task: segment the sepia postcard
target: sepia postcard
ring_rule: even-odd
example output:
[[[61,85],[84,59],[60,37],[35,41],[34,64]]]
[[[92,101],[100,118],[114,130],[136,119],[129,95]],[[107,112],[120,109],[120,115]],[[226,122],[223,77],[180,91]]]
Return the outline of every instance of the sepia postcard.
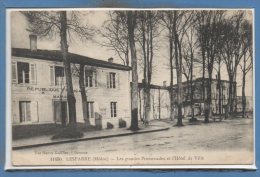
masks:
[[[204,168],[247,169],[255,169],[254,112],[254,9],[113,9],[7,9],[7,54],[6,58],[7,78],[7,118],[7,154],[6,169],[104,168],[121,169],[139,168],[164,169],[200,169]]]

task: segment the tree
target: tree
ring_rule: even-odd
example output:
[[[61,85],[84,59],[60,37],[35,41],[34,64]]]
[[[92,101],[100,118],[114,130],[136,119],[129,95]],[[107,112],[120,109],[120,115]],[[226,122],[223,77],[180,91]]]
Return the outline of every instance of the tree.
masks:
[[[76,104],[75,106],[76,101],[73,89],[71,70],[71,61],[69,57],[68,46],[68,42],[67,38],[69,33],[74,33],[80,37],[80,38],[84,38],[88,39],[91,33],[88,27],[83,25],[80,25],[79,20],[77,13],[73,11],[69,13],[70,17],[68,20],[66,11],[23,11],[22,13],[26,16],[29,22],[29,26],[28,31],[29,31],[41,37],[47,37],[51,38],[55,36],[59,35],[60,39],[60,49],[63,60],[65,72],[67,96],[69,113],[69,125],[74,126],[76,123]]]
[[[195,30],[195,26],[196,25],[191,25],[189,29],[185,32],[185,37],[183,51],[183,60],[184,58],[183,67],[183,73],[189,85],[188,88],[188,94],[190,102],[191,112],[191,117],[190,121],[196,121],[195,117],[194,116],[194,96],[193,77],[194,71],[193,73],[194,66],[194,62],[198,62],[198,60],[194,58],[196,47],[197,49],[197,45],[198,41],[195,35],[194,36]],[[196,16],[194,13],[194,15],[191,22],[194,24],[197,22]]]
[[[169,54],[170,67],[171,77],[170,86],[171,108],[171,119],[173,115],[174,117],[174,96],[173,91],[174,93],[173,82],[173,73],[174,63],[175,65],[176,72],[177,78],[177,103],[178,113],[177,126],[182,126],[182,112],[183,102],[182,85],[182,81],[183,67],[182,69],[183,63],[182,65],[183,58],[182,53],[183,55],[183,38],[185,34],[185,33],[190,26],[191,24],[191,19],[192,15],[191,11],[178,10],[174,10],[172,11],[163,11],[161,18],[163,26],[167,29],[167,37],[169,41],[169,49],[170,53]]]
[[[244,21],[243,25],[242,23],[243,34],[241,39],[243,40],[242,48],[245,53],[244,52],[242,63],[239,64],[242,71],[242,118],[245,118],[246,110],[246,99],[245,92],[246,76],[248,72],[252,69],[253,52],[252,41],[252,27],[250,23],[246,21]]]
[[[123,62],[125,66],[126,65],[129,66],[129,42],[128,38],[127,21],[127,17],[124,11],[114,11],[108,13],[109,17],[109,19],[105,21],[102,27],[102,28],[103,29],[98,32],[105,38],[105,40],[101,45],[109,48],[115,51],[116,53]]]
[[[144,123],[148,123],[151,116],[151,101],[150,88],[153,70],[153,66],[154,52],[157,48],[157,43],[156,39],[159,35],[160,34],[159,27],[158,18],[159,20],[158,12],[154,11],[141,11],[137,13],[138,17],[137,28],[138,33],[137,36],[137,40],[141,48],[141,53],[142,53],[141,57],[144,65],[143,67],[143,71],[144,97]]]
[[[205,51],[206,47],[205,46],[206,40],[205,31],[204,33],[205,28],[204,27],[206,23],[206,17],[207,11],[200,11],[196,13],[197,21],[198,22],[194,24],[196,27],[196,32],[198,39],[200,51],[200,55],[202,60],[202,87],[201,85],[202,91],[202,100],[204,100],[204,105],[206,105],[205,92],[205,76],[206,60]]]
[[[139,129],[138,126],[138,79],[137,60],[136,49],[135,42],[135,38],[136,18],[136,11],[128,11],[126,12],[127,20],[127,27],[128,31],[129,45],[131,54],[131,58],[132,76],[131,97],[131,124],[130,129],[134,131],[138,130]]]
[[[209,122],[209,118],[212,114],[212,107],[211,109],[212,103],[212,75],[217,56],[220,51],[221,44],[220,42],[220,38],[222,34],[221,23],[222,23],[224,19],[225,11],[221,11],[218,10],[214,11],[204,11],[206,12],[200,15],[202,15],[203,23],[198,30],[200,38],[201,39],[199,44],[201,49],[202,56],[205,57],[203,60],[205,59],[205,63],[203,63],[203,67],[207,66],[206,67],[206,70],[208,75],[207,84],[207,94],[206,101],[204,105],[205,114],[205,118],[204,122],[207,123]],[[203,87],[204,85],[204,79],[203,81]]]
[[[78,68],[75,63],[73,66],[72,71],[73,75],[79,78],[79,86],[81,95],[82,105],[82,111],[83,117],[85,124],[85,128],[91,127],[90,122],[88,115],[88,112],[87,97],[85,86],[85,64],[81,63]]]
[[[225,23],[223,27],[223,35],[222,40],[223,38],[222,47],[222,52],[221,52],[223,59],[224,63],[225,63],[229,78],[229,95],[227,107],[228,109],[225,116],[227,118],[229,114],[233,113],[234,109],[234,101],[236,98],[236,81],[237,69],[240,62],[246,51],[246,48],[243,48],[243,41],[241,37],[243,34],[242,26],[245,16],[244,12],[242,11],[238,11],[238,12],[225,21]]]

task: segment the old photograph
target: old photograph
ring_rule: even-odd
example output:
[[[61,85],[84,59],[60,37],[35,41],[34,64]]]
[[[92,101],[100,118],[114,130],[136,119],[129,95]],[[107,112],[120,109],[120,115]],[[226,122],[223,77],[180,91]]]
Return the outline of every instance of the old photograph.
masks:
[[[174,168],[174,165],[183,165],[187,168],[197,165],[251,165],[255,164],[254,151],[254,11],[250,9],[14,9],[9,11],[9,41],[7,61],[10,98],[9,110],[11,115],[5,118],[9,121],[10,161],[12,167],[49,166],[85,166],[89,167],[98,166],[122,166],[129,167],[150,166]]]

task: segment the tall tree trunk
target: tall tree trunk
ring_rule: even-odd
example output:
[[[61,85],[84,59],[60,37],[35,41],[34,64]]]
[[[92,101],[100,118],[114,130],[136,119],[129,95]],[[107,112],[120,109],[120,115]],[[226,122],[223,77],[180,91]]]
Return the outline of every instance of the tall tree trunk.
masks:
[[[82,103],[83,117],[85,122],[85,126],[87,129],[90,125],[89,117],[88,117],[87,100],[86,89],[85,91],[84,76],[85,66],[84,64],[80,64],[79,75],[79,83],[81,95]]]
[[[177,126],[181,126],[183,125],[182,122],[182,78],[181,78],[182,76],[178,71],[177,75],[177,79],[178,85],[177,83],[178,90],[177,105],[178,103],[177,107],[178,105],[178,115]]]
[[[228,97],[228,101],[226,107],[225,115],[225,119],[227,119],[229,116],[232,110],[232,104],[231,106],[232,100],[233,86],[232,82],[233,84],[233,77],[231,73],[229,75],[229,86]]]
[[[201,48],[200,46],[202,57],[202,99],[204,102],[203,107],[204,105],[204,115],[206,115],[205,110],[206,103],[205,94],[205,64],[206,60],[205,51],[205,42],[204,37],[202,34],[200,39],[201,41],[201,46],[200,44]],[[203,30],[201,29],[200,29],[201,31]],[[201,33],[203,34],[202,31]]]
[[[145,110],[145,117],[146,115],[144,123],[147,124],[148,124],[151,117],[151,104],[150,91],[150,87],[148,86],[146,86],[145,93],[146,97],[145,108],[144,112]]]
[[[242,71],[243,73],[242,88],[242,118],[245,118],[246,114],[246,102],[245,91],[245,87],[246,79],[245,81],[246,75],[246,55],[244,55],[243,60],[243,67]]]
[[[212,103],[211,105],[212,99],[212,93],[211,95],[212,89],[211,90],[212,80],[212,71],[208,71],[208,73],[209,77],[207,81],[208,81],[207,84],[207,98],[206,105],[205,114],[205,118],[204,122],[207,123],[209,122],[209,117],[213,116],[212,115],[212,107],[211,109]]]
[[[174,97],[173,82],[173,44],[172,37],[169,37],[170,53],[170,58],[169,56],[170,62],[170,91],[169,89],[170,97],[170,119],[173,120],[174,120]],[[171,31],[169,28],[169,35],[171,35]]]
[[[138,88],[139,104],[139,116],[141,120],[142,121],[143,121],[142,112],[142,105],[141,92],[141,88]]]
[[[176,55],[175,53],[176,64],[177,80],[177,84],[178,94],[177,99],[178,115],[177,126],[183,126],[182,119],[182,109],[183,105],[182,104],[183,100],[182,95],[182,60],[181,47],[180,42],[177,35],[175,35],[175,49]]]
[[[245,81],[246,83],[245,78],[245,71],[243,71],[243,76],[242,91],[242,118],[245,118],[246,112],[246,104],[245,89]]]
[[[190,74],[190,98],[191,110],[191,114],[192,118],[191,116],[191,121],[195,121],[194,114],[194,102],[193,98],[194,100],[194,96],[193,81],[193,58],[194,60],[193,56],[193,52],[191,50],[191,59]]]
[[[60,40],[62,56],[64,64],[65,69],[66,83],[67,91],[67,95],[69,114],[69,124],[72,125],[76,124],[76,104],[75,106],[76,100],[74,94],[73,88],[71,71],[70,58],[68,58],[68,53],[67,34],[67,16],[66,11],[61,11],[60,13],[61,23],[60,34],[61,42]]]
[[[236,84],[236,72],[235,70],[234,78],[232,83],[233,87],[232,102],[232,113],[236,112],[237,110],[237,106],[236,95],[237,97],[236,91],[237,93]]]
[[[218,75],[218,101],[219,115],[221,121],[222,117],[222,108],[221,99],[222,101],[221,92],[221,87],[222,89],[221,80],[220,68],[220,64],[219,62]]]
[[[127,14],[128,33],[129,39],[129,43],[131,54],[131,58],[132,74],[132,78],[131,97],[131,124],[130,129],[134,131],[139,129],[138,126],[138,79],[137,60],[136,51],[134,35],[134,31],[136,23],[136,16],[135,12],[131,11],[128,11]]]

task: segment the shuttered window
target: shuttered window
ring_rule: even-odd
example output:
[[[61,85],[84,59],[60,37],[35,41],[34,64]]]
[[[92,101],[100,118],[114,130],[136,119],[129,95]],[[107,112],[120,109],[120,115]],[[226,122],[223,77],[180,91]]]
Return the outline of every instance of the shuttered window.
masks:
[[[56,85],[57,86],[61,85],[65,85],[66,81],[65,78],[65,74],[64,67],[62,66],[50,66],[50,85],[52,86]]]
[[[31,121],[31,102],[29,101],[21,101],[19,102],[20,118],[20,122],[27,122]]]
[[[36,74],[36,64],[29,63],[25,62],[12,62],[12,83],[25,84],[36,84],[37,77]]]
[[[116,73],[111,72],[107,73],[107,88],[115,88],[120,89],[120,77],[119,73]]]
[[[88,87],[97,87],[97,75],[96,71],[91,70],[87,70],[86,68],[85,73],[85,86]]]
[[[117,73],[110,72],[108,73],[107,74],[107,88],[118,88],[119,90],[120,86],[120,81],[119,74]]]

